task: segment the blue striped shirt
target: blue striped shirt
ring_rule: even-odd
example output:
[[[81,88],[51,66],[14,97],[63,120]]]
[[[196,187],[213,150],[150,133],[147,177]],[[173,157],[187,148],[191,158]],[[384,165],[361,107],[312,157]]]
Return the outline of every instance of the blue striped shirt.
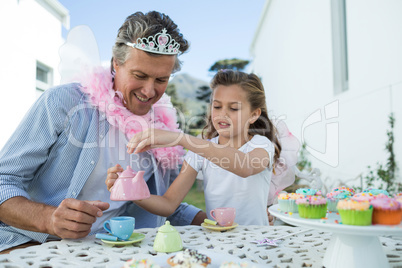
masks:
[[[109,124],[104,116],[95,108],[88,103],[87,96],[79,90],[79,84],[67,84],[50,89],[44,92],[31,108],[7,143],[0,152],[0,204],[13,197],[22,196],[34,201],[54,206],[58,206],[65,198],[76,198],[99,160],[99,149],[98,144],[106,134],[109,128]],[[49,234],[22,230],[0,222],[0,251],[33,240],[45,242]],[[164,223],[165,218],[154,215],[129,202],[124,215],[130,215],[136,217],[136,228],[157,227]],[[162,180],[169,185],[177,175],[177,170],[167,170],[163,173],[153,157],[154,173],[147,182],[152,194],[163,195],[166,189],[160,189],[158,181]],[[200,210],[184,202],[169,219],[173,225],[187,225],[191,223],[194,217]]]

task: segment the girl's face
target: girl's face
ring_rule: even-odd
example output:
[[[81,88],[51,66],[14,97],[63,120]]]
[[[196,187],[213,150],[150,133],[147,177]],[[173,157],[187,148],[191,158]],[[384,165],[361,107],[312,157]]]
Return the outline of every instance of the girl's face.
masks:
[[[247,99],[247,93],[238,85],[234,85],[226,86],[220,85],[216,87],[212,96],[211,118],[214,127],[217,131],[219,135],[220,143],[231,141],[240,146],[248,140],[248,133],[249,125],[257,120],[260,114],[260,109],[252,111],[250,104]],[[225,140],[221,140],[222,137]]]

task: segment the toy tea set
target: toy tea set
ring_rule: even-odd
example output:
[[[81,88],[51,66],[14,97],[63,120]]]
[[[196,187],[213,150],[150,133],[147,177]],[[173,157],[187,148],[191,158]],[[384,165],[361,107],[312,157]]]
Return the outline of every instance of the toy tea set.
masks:
[[[112,185],[110,199],[114,201],[123,201],[142,200],[150,197],[150,191],[144,179],[144,171],[135,172],[129,165],[126,170],[118,174],[119,176],[114,185]],[[116,245],[125,245],[141,241],[145,238],[145,235],[140,233],[134,233],[135,223],[135,218],[126,216],[119,217],[114,217],[104,222],[104,229],[110,233],[108,234],[97,233],[95,237],[101,239],[104,243]],[[164,225],[160,227],[154,241],[154,250],[160,252],[175,252],[183,249],[181,237],[175,228],[171,226],[169,221],[166,221]]]
[[[123,201],[142,200],[150,197],[150,191],[144,179],[144,171],[135,172],[129,165],[126,170],[117,174],[120,175],[111,189],[110,199],[114,201]],[[95,237],[101,239],[105,244],[121,245],[125,245],[141,241],[145,238],[144,234],[133,232],[135,228],[135,218],[126,216],[114,217],[104,222],[104,228],[109,234],[98,233]],[[164,225],[158,228],[158,232],[155,238],[153,247],[155,251],[168,253],[183,250],[182,240],[177,230],[167,220]],[[200,225],[206,228],[214,230],[226,230],[234,228],[239,225],[234,222],[236,212],[234,208],[216,208],[209,213],[215,221],[207,219]]]
[[[127,169],[120,173],[118,173],[119,176],[114,185],[112,186],[111,191],[110,199],[116,201],[122,201],[139,200],[146,199],[150,197],[150,192],[148,187],[143,177],[145,172],[144,171],[140,171],[136,173],[133,170],[129,165]]]
[[[135,243],[141,241],[146,238],[144,234],[138,233],[133,232],[135,225],[135,218],[131,217],[114,217],[104,223],[104,227],[110,234],[104,234],[100,233],[96,234],[96,238],[101,239],[104,243],[114,245],[126,245]],[[183,249],[182,240],[177,230],[171,225],[169,221],[166,221],[164,225],[158,228],[158,232],[155,238],[153,247],[155,251],[159,252],[163,252],[167,253],[179,251]]]
[[[210,211],[210,215],[213,220],[207,219],[205,219],[201,226],[207,229],[213,230],[216,231],[224,231],[236,228],[238,224],[234,222],[236,215],[236,209],[231,207],[223,207],[219,208],[216,208]]]

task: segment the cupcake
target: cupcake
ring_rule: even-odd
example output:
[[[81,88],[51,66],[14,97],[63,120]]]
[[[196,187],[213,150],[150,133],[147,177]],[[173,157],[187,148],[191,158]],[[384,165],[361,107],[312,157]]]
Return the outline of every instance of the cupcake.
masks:
[[[402,219],[402,207],[400,203],[396,200],[391,198],[376,198],[370,202],[374,209],[372,219],[372,223],[375,224],[396,225],[400,223]]]
[[[342,187],[337,187],[332,190],[332,192],[343,191],[347,191],[351,193],[351,195],[354,195],[355,194],[355,190],[352,188],[351,188],[344,186],[340,186]]]
[[[167,263],[172,266],[179,267],[205,267],[209,264],[211,263],[211,259],[207,256],[203,254],[197,252],[197,250],[189,249],[185,249],[184,251],[180,252],[173,256],[167,259]]]
[[[298,210],[297,205],[296,206],[295,200],[298,199],[305,197],[301,194],[295,193],[280,193],[278,197],[278,201],[279,207],[282,212],[290,212],[294,213],[295,211],[297,214]]]
[[[374,196],[378,196],[380,194],[385,195],[389,197],[390,196],[388,192],[385,190],[377,189],[373,188],[369,188],[365,190],[364,189],[363,193],[370,193],[374,195]]]
[[[129,268],[133,267],[138,268],[160,268],[160,266],[159,265],[154,263],[152,260],[146,259],[142,259],[138,260],[134,259],[132,259],[125,262],[123,267],[125,268]]]
[[[303,218],[316,219],[320,219],[326,217],[327,207],[327,199],[321,196],[307,196],[307,197],[299,199],[296,200],[296,204],[298,205],[298,210],[299,216]]]
[[[399,194],[395,194],[394,199],[400,203],[402,206],[402,193],[397,193]]]
[[[194,263],[185,263],[181,264],[175,264],[169,267],[180,268],[205,268],[206,266],[200,264]]]
[[[343,224],[350,225],[358,225],[362,226],[371,225],[372,221],[372,217],[373,209],[368,201],[357,201],[350,199],[346,199],[342,200],[339,200],[337,207]]]
[[[308,195],[315,196],[321,196],[322,194],[320,190],[314,189],[304,188],[300,188],[296,190],[296,193],[301,194],[305,196],[310,196]]]
[[[342,187],[336,187],[338,188],[334,188],[331,192],[326,195],[328,202],[328,210],[334,212],[338,212],[338,210],[336,208],[338,201],[346,198],[350,198],[355,192],[352,188]]]
[[[247,263],[243,262],[244,263],[239,263],[231,261],[226,261],[222,263],[219,267],[220,268],[246,268],[250,267]]]
[[[355,201],[362,202],[369,202],[375,198],[375,196],[371,193],[365,192],[361,192],[363,193],[358,193],[354,195],[353,195],[351,199]]]

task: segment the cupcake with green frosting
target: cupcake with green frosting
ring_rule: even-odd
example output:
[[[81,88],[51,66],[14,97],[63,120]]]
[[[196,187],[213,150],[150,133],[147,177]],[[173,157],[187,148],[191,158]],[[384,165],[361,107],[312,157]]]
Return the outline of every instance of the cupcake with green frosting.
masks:
[[[305,196],[321,196],[322,194],[320,190],[314,189],[304,188],[300,188],[296,190],[297,195],[298,194],[301,194]]]
[[[298,207],[298,212],[300,217],[304,218],[313,219],[319,219],[324,218],[326,217],[327,207],[327,199],[321,196],[306,196],[306,197],[299,199],[295,200]]]
[[[390,197],[389,193],[385,190],[372,188],[367,188],[369,189],[365,189],[362,193],[370,193],[374,196],[382,196],[380,195],[384,196],[384,195],[388,197]]]

